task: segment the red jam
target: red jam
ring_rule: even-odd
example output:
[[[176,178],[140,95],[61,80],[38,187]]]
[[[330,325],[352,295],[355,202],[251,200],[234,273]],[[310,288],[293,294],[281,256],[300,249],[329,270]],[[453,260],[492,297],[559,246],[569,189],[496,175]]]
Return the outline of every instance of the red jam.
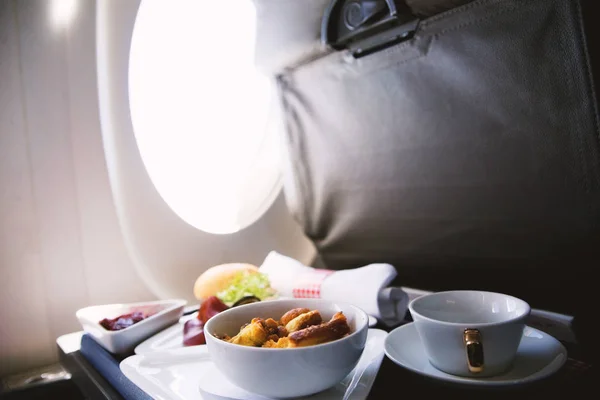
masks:
[[[139,311],[119,316],[113,319],[109,319],[105,318],[98,323],[109,331],[118,331],[129,327],[136,323],[141,321],[149,316],[140,311]]]

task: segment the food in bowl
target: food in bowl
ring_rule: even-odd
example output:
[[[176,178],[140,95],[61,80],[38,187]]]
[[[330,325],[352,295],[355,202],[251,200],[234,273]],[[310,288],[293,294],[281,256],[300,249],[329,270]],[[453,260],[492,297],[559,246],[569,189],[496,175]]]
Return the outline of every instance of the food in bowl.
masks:
[[[365,346],[368,330],[368,315],[361,309],[351,304],[320,299],[278,299],[269,301],[263,301],[231,308],[215,315],[207,321],[204,327],[207,349],[213,362],[220,372],[235,385],[249,392],[267,397],[284,398],[307,396],[331,388],[343,379],[354,369],[360,358]],[[232,338],[240,333],[240,327],[257,317],[265,321],[270,318],[275,321],[286,322],[284,315],[294,309],[318,310],[322,320],[317,327],[324,322],[338,321],[342,314],[345,318],[349,331],[341,338],[312,345],[293,347],[260,347],[236,344],[222,339],[226,335]],[[298,321],[297,331],[305,329]],[[294,320],[292,317],[285,325]]]
[[[243,325],[239,333],[232,337],[226,335],[218,335],[219,339],[235,344],[247,346],[273,348],[290,348],[305,347],[325,343],[343,338],[351,331],[343,312],[338,312],[328,321],[324,323],[320,311],[306,308],[295,308],[288,311],[277,321],[272,318],[253,318],[250,322]]]

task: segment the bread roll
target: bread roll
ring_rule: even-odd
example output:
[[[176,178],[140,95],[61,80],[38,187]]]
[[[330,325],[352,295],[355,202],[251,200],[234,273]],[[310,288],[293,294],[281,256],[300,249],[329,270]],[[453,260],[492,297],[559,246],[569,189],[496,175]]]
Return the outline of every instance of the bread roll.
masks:
[[[193,293],[196,298],[201,301],[211,296],[215,295],[219,292],[226,289],[230,286],[232,280],[238,273],[246,271],[253,273],[258,273],[258,267],[252,264],[244,263],[227,263],[211,267],[199,276],[194,285]]]

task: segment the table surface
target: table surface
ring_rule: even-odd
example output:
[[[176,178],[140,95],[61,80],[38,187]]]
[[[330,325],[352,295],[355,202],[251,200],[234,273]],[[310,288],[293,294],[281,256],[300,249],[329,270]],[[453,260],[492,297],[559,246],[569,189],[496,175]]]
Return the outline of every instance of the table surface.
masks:
[[[535,395],[536,399],[551,398],[595,398],[591,394],[599,391],[592,384],[592,366],[584,354],[580,354],[576,345],[564,343],[569,353],[569,357],[563,368],[557,373],[542,381],[512,387],[492,388],[485,387],[461,386],[428,378],[405,369],[397,365],[388,358],[384,357],[378,374],[368,398],[369,400],[376,399],[390,398],[390,393],[395,393],[399,396],[403,394],[417,394],[421,398],[446,397],[461,397],[482,396],[486,399],[495,398],[531,398]],[[78,349],[83,332],[78,332],[61,337],[57,342],[61,363],[73,376],[74,380],[86,398],[93,400],[123,399],[118,393],[88,362]],[[376,326],[376,328],[391,331],[392,327]]]

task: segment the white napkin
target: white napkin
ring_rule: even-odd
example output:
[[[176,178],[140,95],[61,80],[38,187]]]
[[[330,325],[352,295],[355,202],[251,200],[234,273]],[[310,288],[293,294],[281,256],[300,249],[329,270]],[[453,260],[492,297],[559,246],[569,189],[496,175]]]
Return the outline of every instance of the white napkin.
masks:
[[[349,270],[334,271],[318,269],[307,266],[294,259],[272,251],[267,256],[259,268],[260,272],[264,273],[268,276],[271,286],[283,297],[314,297],[351,303],[359,307],[388,326],[392,326],[403,321],[408,307],[408,296],[400,287],[387,287],[398,274],[392,265],[384,263],[375,263]]]

